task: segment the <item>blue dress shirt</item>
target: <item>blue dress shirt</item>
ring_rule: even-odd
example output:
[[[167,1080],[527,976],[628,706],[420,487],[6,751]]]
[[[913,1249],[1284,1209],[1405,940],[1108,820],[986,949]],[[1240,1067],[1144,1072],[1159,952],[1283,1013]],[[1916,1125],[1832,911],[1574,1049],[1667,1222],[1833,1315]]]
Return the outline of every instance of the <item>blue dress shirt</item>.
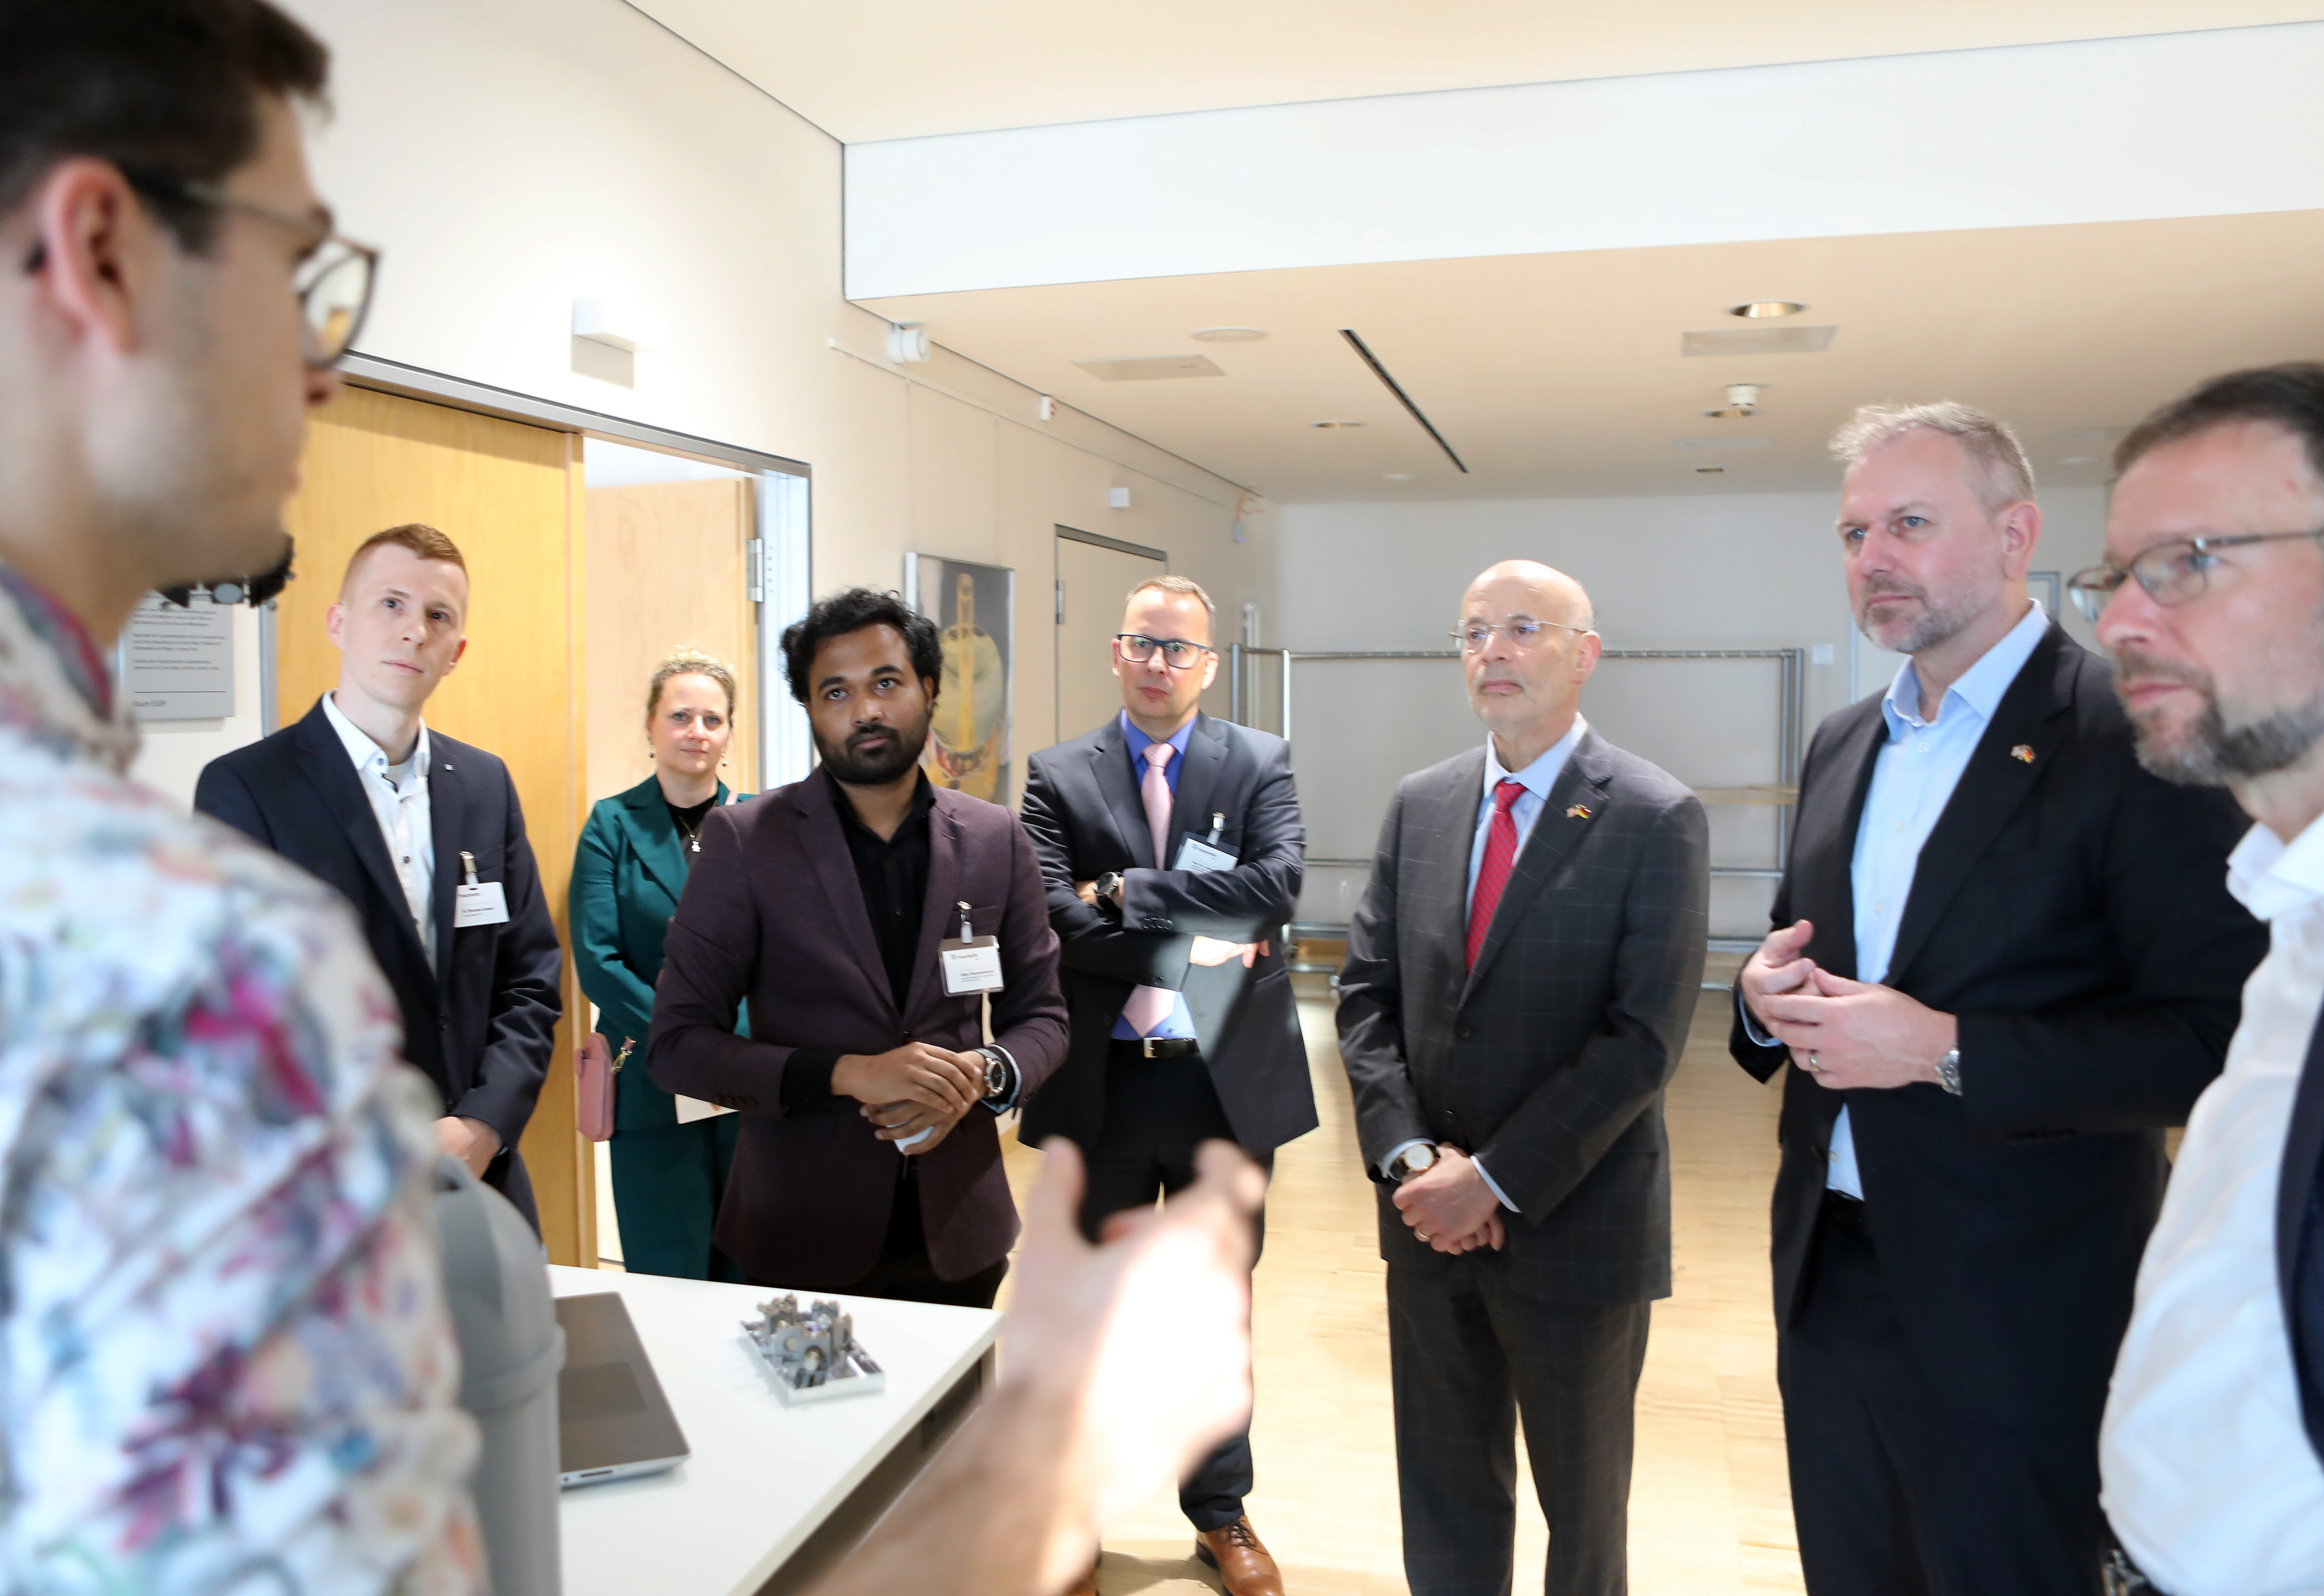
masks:
[[[1857,980],[1876,984],[1885,982],[1923,848],[1947,805],[2001,700],[2048,628],[2048,617],[2036,599],[2018,623],[1948,689],[1932,721],[1920,718],[1921,688],[1915,667],[1909,660],[1898,671],[1881,704],[1887,733],[1877,755],[1859,824],[1851,864]],[[1859,1200],[1864,1197],[1849,1113],[1844,1106],[1832,1132],[1827,1187]],[[1759,1038],[1766,1034],[1753,1022],[1748,1029]]]
[[[1148,763],[1145,751],[1156,742],[1132,723],[1125,711],[1120,715],[1135,787],[1141,791]],[[1172,1013],[1147,1035],[1154,1038],[1190,1038],[1197,1036],[1183,993],[1176,995]],[[1195,719],[1191,718],[1167,740],[1174,751],[1165,766],[1165,780],[1175,798]],[[1118,1017],[1110,1036],[1117,1039],[1138,1040],[1140,1035],[1124,1017]],[[1171,861],[1157,860],[1157,868],[1168,869]]]

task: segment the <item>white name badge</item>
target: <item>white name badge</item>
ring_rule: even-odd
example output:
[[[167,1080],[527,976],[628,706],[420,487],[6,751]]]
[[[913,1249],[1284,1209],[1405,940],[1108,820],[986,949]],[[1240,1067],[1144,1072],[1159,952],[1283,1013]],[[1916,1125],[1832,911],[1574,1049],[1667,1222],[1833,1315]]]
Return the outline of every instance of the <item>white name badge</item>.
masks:
[[[478,883],[456,886],[455,928],[508,923],[510,917],[506,907],[503,882]]]
[[[1238,863],[1236,855],[1190,835],[1183,839],[1174,869],[1196,874],[1234,870]]]
[[[1000,992],[1003,987],[1001,952],[995,938],[989,936],[968,940],[948,939],[940,944],[940,961],[945,993],[955,996]]]

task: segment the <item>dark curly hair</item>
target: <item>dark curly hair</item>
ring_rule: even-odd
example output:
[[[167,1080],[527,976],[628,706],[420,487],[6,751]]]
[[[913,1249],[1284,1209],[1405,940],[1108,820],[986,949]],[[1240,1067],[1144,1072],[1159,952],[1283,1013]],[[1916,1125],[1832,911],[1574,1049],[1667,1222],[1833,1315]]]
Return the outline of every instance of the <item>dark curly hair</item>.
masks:
[[[826,640],[881,624],[891,627],[905,640],[914,674],[927,682],[933,703],[943,664],[940,633],[934,621],[910,608],[899,594],[857,586],[816,600],[804,617],[786,628],[780,639],[788,686],[796,700],[805,706],[810,692],[809,675],[816,650]]]

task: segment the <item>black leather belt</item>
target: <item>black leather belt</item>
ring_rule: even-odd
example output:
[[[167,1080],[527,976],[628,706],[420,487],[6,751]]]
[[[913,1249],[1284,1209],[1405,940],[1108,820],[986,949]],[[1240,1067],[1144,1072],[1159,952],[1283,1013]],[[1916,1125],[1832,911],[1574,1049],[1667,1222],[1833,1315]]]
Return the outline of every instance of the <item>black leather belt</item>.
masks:
[[[1867,1219],[1865,1203],[1833,1189],[1827,1188],[1823,1195],[1822,1212],[1827,1222],[1844,1232],[1863,1240],[1871,1241],[1871,1233]]]
[[[1200,1048],[1199,1039],[1188,1038],[1148,1038],[1134,1039],[1112,1038],[1110,1045],[1111,1056],[1141,1059],[1177,1058],[1196,1055]]]

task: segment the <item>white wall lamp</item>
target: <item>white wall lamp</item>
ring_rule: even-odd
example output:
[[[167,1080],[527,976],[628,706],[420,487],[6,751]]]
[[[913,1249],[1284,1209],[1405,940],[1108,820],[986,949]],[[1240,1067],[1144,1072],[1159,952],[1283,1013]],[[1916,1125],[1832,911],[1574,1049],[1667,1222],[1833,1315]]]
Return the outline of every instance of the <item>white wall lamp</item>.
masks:
[[[667,340],[667,323],[660,312],[632,301],[606,299],[582,299],[573,302],[572,335],[632,354],[663,347]]]
[[[891,324],[887,339],[889,357],[895,364],[926,364],[930,359],[930,340],[923,324],[916,323]]]

